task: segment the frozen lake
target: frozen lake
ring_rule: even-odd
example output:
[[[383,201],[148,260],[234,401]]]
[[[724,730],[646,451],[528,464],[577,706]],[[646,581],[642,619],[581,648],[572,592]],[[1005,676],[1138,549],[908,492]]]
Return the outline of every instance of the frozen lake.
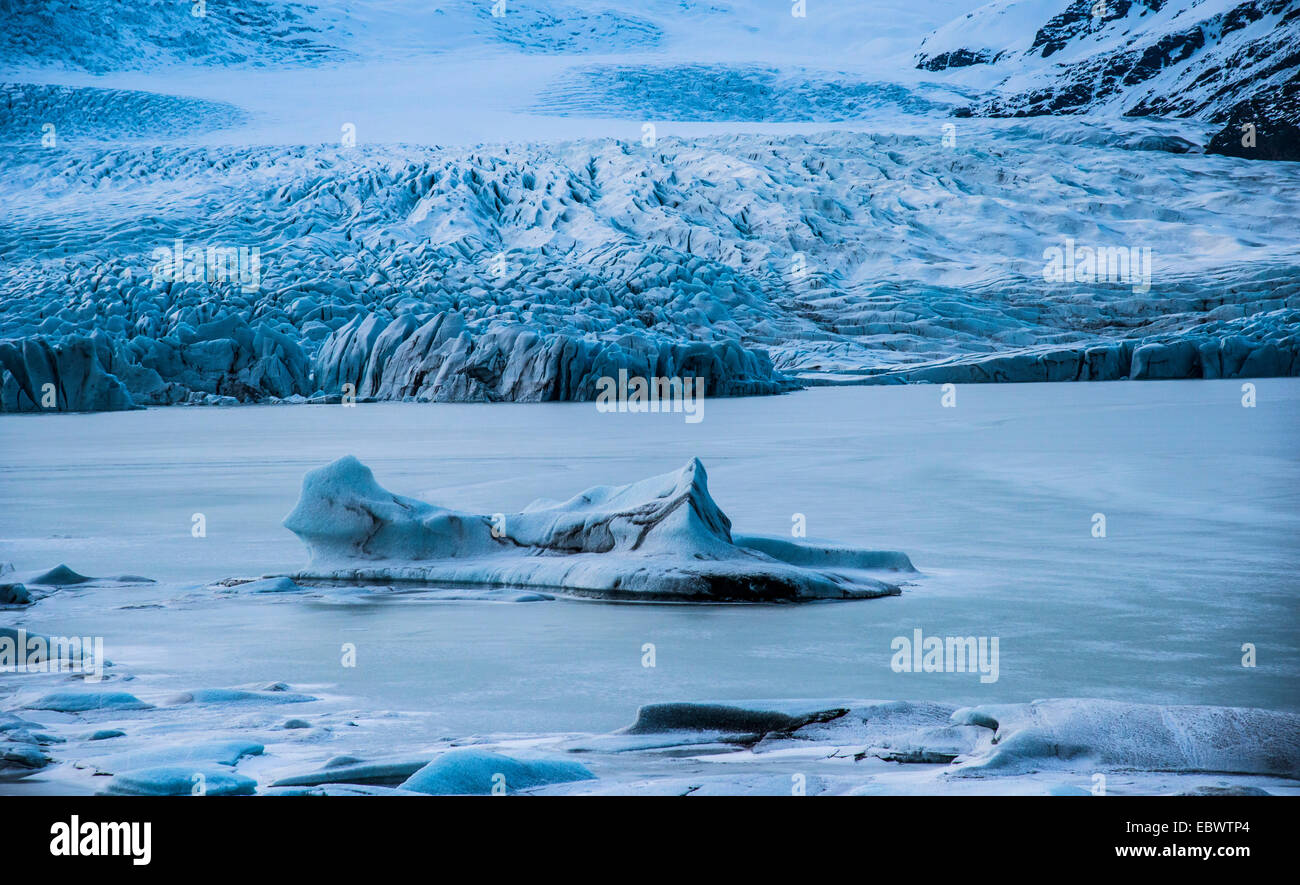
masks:
[[[58,592],[27,611],[0,611],[0,622],[52,634],[103,635],[107,657],[136,676],[135,694],[280,680],[323,693],[347,710],[411,712],[382,731],[392,745],[470,734],[608,730],[629,723],[640,703],[724,698],[877,697],[976,704],[1062,696],[1299,710],[1300,430],[1300,380],[1257,381],[1258,407],[1242,408],[1240,381],[961,386],[954,409],[941,407],[939,387],[819,388],[781,397],[708,401],[701,424],[676,415],[598,414],[592,404],[276,406],[0,418],[0,559],[30,572],[64,562],[84,575],[142,574],[159,580],[156,586]],[[354,453],[393,491],[471,512],[513,511],[537,497],[563,498],[594,483],[622,483],[673,469],[697,455],[709,469],[711,492],[741,532],[789,535],[793,513],[805,514],[809,537],[909,553],[920,572],[900,597],[795,606],[444,602],[418,592],[222,597],[204,586],[213,580],[291,572],[306,562],[302,546],[279,522],[295,503],[304,471]],[[1000,637],[1000,679],[983,685],[976,674],[900,674],[890,670],[891,640],[920,628],[927,634]],[[1258,647],[1259,667],[1241,667],[1242,644]],[[357,667],[340,667],[340,647],[356,644]],[[205,514],[207,537],[190,535],[194,513]],[[1106,516],[1106,538],[1092,537],[1094,513]],[[656,646],[656,667],[642,667],[643,644]]]

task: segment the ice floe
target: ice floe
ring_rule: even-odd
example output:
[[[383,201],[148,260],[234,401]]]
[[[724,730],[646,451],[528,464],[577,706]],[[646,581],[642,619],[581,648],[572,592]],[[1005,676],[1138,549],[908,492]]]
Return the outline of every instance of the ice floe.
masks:
[[[0,625],[0,650],[6,666],[17,666],[20,661],[25,661],[30,664],[42,664],[49,660],[51,650],[57,647],[52,637],[42,634],[28,631],[22,626],[15,627]]]
[[[964,777],[1023,776],[1045,771],[1126,771],[1266,775],[1300,780],[1300,715],[1280,711],[1206,706],[1151,705],[1089,699],[1063,699],[956,709],[943,704],[890,701],[797,701],[651,704],[641,708],[634,723],[619,735],[659,735],[659,741],[594,740],[569,745],[585,752],[621,752],[679,746],[687,750],[700,741],[696,734],[704,732],[721,744],[744,743],[770,754],[808,742],[853,757],[923,765],[942,765],[944,774]]]
[[[447,752],[413,774],[401,784],[401,789],[435,795],[487,795],[495,792],[510,793],[551,784],[595,779],[595,775],[581,763],[559,759],[518,759],[476,749],[459,749]]]
[[[1263,774],[1300,778],[1300,714],[1253,709],[1206,706],[1149,705],[1086,699],[1039,700],[1029,704],[983,706],[956,711],[952,721],[996,729],[992,740],[958,771],[964,775],[1020,773],[1048,767],[1093,765],[1099,768]]]
[[[253,795],[257,787],[256,780],[215,765],[199,764],[154,767],[117,774],[100,792],[107,795],[178,796],[201,795],[211,796],[234,795]]]
[[[34,710],[46,710],[69,713],[138,710],[150,709],[152,705],[144,702],[130,693],[117,691],[103,690],[105,691],[68,691],[51,693],[29,703],[27,707]]]
[[[30,605],[55,592],[65,589],[102,589],[128,587],[155,583],[153,579],[136,575],[123,575],[111,577],[91,577],[76,572],[63,563],[53,568],[42,572],[22,575],[22,581],[0,581],[0,605]]]
[[[108,772],[131,771],[171,765],[203,762],[233,767],[244,757],[262,755],[265,745],[251,740],[230,739],[226,740],[214,740],[158,746],[140,750],[117,753],[101,757],[88,757],[98,770]]]
[[[299,592],[303,589],[290,579],[286,577],[274,577],[237,583],[229,585],[243,593],[266,594]]]
[[[153,579],[133,574],[105,577],[86,576],[73,570],[65,564],[61,564],[51,569],[25,577],[26,584],[57,588],[72,587],[103,587],[116,585],[123,586],[155,583]]]
[[[119,729],[100,729],[91,733],[86,739],[90,741],[98,741],[111,739],[125,736],[125,732]]]
[[[27,777],[44,769],[52,762],[51,758],[37,745],[29,742],[13,740],[6,735],[0,734],[0,782],[16,780]]]
[[[771,732],[791,733],[811,724],[834,721],[846,715],[850,708],[803,703],[796,701],[740,704],[668,703],[646,705],[639,708],[635,722],[623,731],[627,734],[651,734],[672,731],[705,731],[751,733],[761,736]]]
[[[394,787],[402,783],[429,764],[432,758],[364,761],[350,756],[331,760],[317,771],[282,777],[270,784],[272,788],[291,787],[306,787],[337,783],[359,784]]]
[[[612,733],[477,736],[404,755],[368,755],[361,749],[337,756],[338,734],[305,744],[259,717],[223,724],[220,735],[204,727],[192,735],[158,723],[168,708],[147,711],[154,736],[144,742],[122,735],[105,745],[86,733],[80,716],[41,723],[0,713],[0,780],[15,781],[39,773],[65,784],[100,783],[97,776],[114,776],[103,792],[168,795],[235,793],[273,795],[460,795],[519,792],[613,794],[790,794],[792,781],[808,794],[999,793],[1082,795],[1093,791],[1096,774],[1106,774],[1115,793],[1255,794],[1300,792],[1300,715],[1260,709],[1150,705],[1077,698],[960,708],[933,702],[836,699],[703,701],[647,704],[639,710],[632,725]],[[348,733],[346,741],[364,740],[365,731]]]
[[[303,693],[281,690],[254,690],[219,688],[208,688],[177,693],[167,698],[167,703],[174,705],[187,704],[219,705],[248,704],[280,704],[303,703],[317,700],[317,698]]]

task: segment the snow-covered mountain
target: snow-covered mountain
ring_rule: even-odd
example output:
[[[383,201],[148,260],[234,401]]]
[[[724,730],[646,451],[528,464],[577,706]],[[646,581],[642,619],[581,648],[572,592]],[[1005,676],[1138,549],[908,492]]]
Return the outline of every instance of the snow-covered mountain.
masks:
[[[994,116],[1018,116],[1106,111],[1130,115],[1189,116],[1225,125],[1209,148],[1213,152],[1265,159],[1300,159],[1300,17],[1300,5],[1291,0],[996,0],[936,30],[924,40],[917,56],[918,67],[930,71],[983,68],[975,77],[993,83],[992,94],[975,102],[970,112]],[[1255,125],[1254,146],[1242,126]]]

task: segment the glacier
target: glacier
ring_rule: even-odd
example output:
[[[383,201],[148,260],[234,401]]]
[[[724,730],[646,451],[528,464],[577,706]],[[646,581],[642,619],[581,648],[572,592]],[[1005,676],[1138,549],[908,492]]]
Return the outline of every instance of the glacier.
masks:
[[[132,149],[68,151],[53,202],[39,180],[50,174],[43,148],[20,147],[4,159],[8,186],[21,188],[9,215],[18,237],[0,246],[6,261],[0,272],[0,406],[8,411],[116,410],[148,405],[353,398],[429,401],[577,401],[595,399],[599,379],[618,375],[703,378],[708,396],[773,394],[814,383],[1287,376],[1300,371],[1296,333],[1300,304],[1292,219],[1298,217],[1296,173],[1279,164],[1229,170],[1194,154],[1172,155],[1134,176],[1112,146],[1054,145],[1051,165],[1042,158],[1049,134],[1021,124],[977,136],[960,152],[919,136],[833,134],[777,138],[734,135],[682,143],[664,139],[653,152],[615,141],[487,152],[425,149]],[[1139,244],[1153,252],[1149,293],[1122,282],[1044,283],[1044,253],[1073,238],[1101,249]],[[239,279],[205,277],[226,266],[211,251],[261,242],[260,285],[247,292]],[[199,251],[193,280],[157,273],[155,250]],[[89,208],[100,204],[134,218],[127,239],[105,238]],[[1173,207],[1133,199],[1141,192],[1179,192]],[[172,203],[167,217],[151,213],[161,185]],[[104,179],[103,163],[134,170]],[[240,208],[248,198],[264,207],[254,218]],[[160,162],[169,167],[166,182],[151,182]],[[52,248],[66,255],[55,265],[41,256]]]
[[[256,2],[232,21],[220,6],[204,20],[174,15],[158,0],[122,13],[99,1],[80,5],[71,21],[42,8],[20,10],[0,73],[0,179],[8,213],[0,229],[0,411],[107,411],[166,405],[332,402],[345,398],[430,402],[590,401],[601,378],[618,375],[703,378],[709,396],[770,395],[818,384],[1268,377],[1297,375],[1296,167],[1289,163],[1241,163],[1223,139],[1249,117],[1267,155],[1277,127],[1294,126],[1296,13],[1281,0],[1119,0],[1095,20],[1086,0],[1001,0],[972,11],[954,0],[878,1],[885,20],[824,8],[804,21],[763,12],[756,3],[548,3],[498,16],[468,0],[420,10],[393,0],[303,3]],[[1042,256],[1068,239],[1095,249],[1151,249],[1150,288],[1138,294],[1125,280],[1045,282]],[[113,40],[65,40],[48,50],[59,27],[113,35]]]

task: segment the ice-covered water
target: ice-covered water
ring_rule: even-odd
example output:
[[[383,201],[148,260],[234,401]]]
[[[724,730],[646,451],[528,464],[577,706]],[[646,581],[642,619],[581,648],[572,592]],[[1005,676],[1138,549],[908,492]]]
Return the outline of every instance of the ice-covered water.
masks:
[[[158,586],[58,592],[26,611],[0,612],[1,622],[53,634],[103,635],[107,657],[137,676],[135,693],[281,680],[325,692],[347,710],[417,712],[371,737],[382,744],[496,732],[602,731],[628,723],[639,703],[731,697],[891,697],[979,704],[1063,695],[1300,710],[1296,594],[1300,463],[1295,454],[1300,382],[1258,381],[1258,407],[1243,409],[1238,382],[959,387],[956,408],[943,408],[939,387],[815,389],[781,397],[708,401],[703,423],[688,424],[678,415],[611,415],[582,404],[268,407],[9,417],[0,420],[0,557],[29,572],[64,562],[86,575],[137,573],[160,580]],[[597,482],[618,482],[673,468],[696,454],[709,466],[711,491],[741,532],[788,533],[795,512],[807,516],[808,536],[908,552],[922,573],[896,598],[797,606],[622,605],[561,600],[518,604],[438,601],[421,592],[234,595],[203,586],[218,579],[293,571],[304,562],[304,550],[279,521],[293,506],[303,472],[349,452],[363,459],[389,489],[476,512],[508,511]],[[1000,637],[1000,679],[983,685],[975,674],[901,674],[890,671],[890,640],[920,627],[926,634]],[[1241,645],[1259,648],[1259,668],[1241,667]],[[340,648],[356,643],[358,667],[340,667]],[[191,537],[192,514],[206,516],[207,537]],[[642,667],[643,644],[654,643],[657,667]],[[1107,518],[1107,537],[1092,537],[1093,514]]]

